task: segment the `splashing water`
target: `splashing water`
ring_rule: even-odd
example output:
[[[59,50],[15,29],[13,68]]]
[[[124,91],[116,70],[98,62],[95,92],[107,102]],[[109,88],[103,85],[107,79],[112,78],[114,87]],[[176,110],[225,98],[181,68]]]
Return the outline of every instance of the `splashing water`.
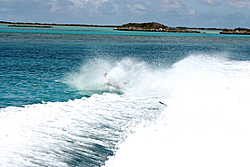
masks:
[[[80,90],[101,90],[107,93],[94,94],[87,98],[77,99],[66,102],[50,102],[41,104],[27,105],[23,107],[8,107],[0,110],[0,135],[1,143],[0,164],[7,166],[75,166],[80,164],[84,166],[94,165],[115,166],[182,166],[186,165],[199,166],[222,166],[226,165],[243,166],[248,164],[249,151],[249,109],[250,91],[249,87],[250,81],[250,61],[235,61],[217,56],[203,55],[192,55],[166,68],[153,67],[144,62],[128,58],[111,62],[101,59],[97,59],[87,63],[77,72],[69,74],[64,82]],[[110,80],[115,81],[119,80],[127,82],[120,94],[115,94],[104,86],[105,81],[104,72],[108,73]],[[160,105],[159,101],[166,103],[167,107]]]
[[[249,152],[250,146],[249,142],[250,138],[249,131],[250,124],[249,120],[250,116],[250,89],[248,85],[250,84],[250,62],[246,61],[245,62],[231,61],[213,56],[203,55],[193,55],[173,65],[168,74],[165,85],[172,94],[166,97],[168,107],[164,109],[161,115],[156,122],[147,127],[137,126],[134,134],[130,134],[124,142],[118,144],[118,149],[114,156],[110,157],[104,166],[207,166],[249,166],[248,156],[250,156]]]

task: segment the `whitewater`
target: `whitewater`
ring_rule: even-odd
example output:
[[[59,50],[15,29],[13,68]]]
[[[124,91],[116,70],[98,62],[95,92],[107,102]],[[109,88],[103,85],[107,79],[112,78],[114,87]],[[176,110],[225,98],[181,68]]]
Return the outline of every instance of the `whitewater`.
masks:
[[[127,137],[126,140],[118,145],[118,149],[115,156],[110,157],[105,166],[248,166],[249,149],[250,147],[249,141],[250,137],[249,133],[250,99],[249,89],[250,79],[249,71],[250,69],[249,62],[232,62],[222,58],[198,56],[191,56],[175,64],[172,69],[157,77],[157,81],[162,77],[161,83],[164,83],[166,89],[162,88],[162,98],[169,106],[162,109],[156,121],[149,126],[145,127],[139,125],[135,128],[135,132]],[[151,83],[156,78],[152,78],[148,83]]]
[[[20,43],[27,42],[27,46],[22,46],[13,42],[11,47],[17,48],[15,52],[8,48],[9,41],[3,41],[1,54],[1,70],[2,84],[1,89],[0,128],[0,166],[100,166],[104,167],[155,166],[249,166],[250,148],[250,136],[249,132],[250,122],[250,71],[249,44],[239,45],[232,47],[232,41],[249,41],[249,38],[241,37],[207,37],[179,35],[160,36],[153,34],[119,34],[114,35],[112,30],[100,30],[101,34],[96,34],[97,29],[92,30],[96,33],[81,36],[61,35],[56,32],[40,34],[42,30],[38,32],[22,32],[26,29],[14,29],[16,34],[6,33],[4,38],[9,40],[14,36],[22,35]],[[12,52],[23,66],[28,62],[35,62],[35,67],[27,66],[28,72],[17,66],[5,69],[5,64],[16,64],[11,58]],[[48,51],[42,51],[49,46],[48,39],[55,48],[61,48],[54,52],[53,47]],[[107,82],[119,84],[120,90],[107,86]],[[18,59],[18,55],[29,58],[23,62]],[[16,84],[9,82],[17,73]],[[28,39],[35,35],[36,39],[31,44]],[[24,48],[24,56],[19,53],[20,48]],[[10,87],[13,91],[6,92],[6,87]],[[82,60],[78,58],[82,56],[90,56]],[[229,50],[217,49],[226,46]],[[50,54],[57,55],[51,60]],[[43,55],[38,60],[35,55]],[[213,43],[216,38],[221,42]],[[108,80],[103,76],[107,72]],[[47,63],[51,70],[45,68]],[[70,39],[73,44],[67,44]],[[164,40],[168,42],[162,44]],[[71,58],[71,49],[73,53]]]

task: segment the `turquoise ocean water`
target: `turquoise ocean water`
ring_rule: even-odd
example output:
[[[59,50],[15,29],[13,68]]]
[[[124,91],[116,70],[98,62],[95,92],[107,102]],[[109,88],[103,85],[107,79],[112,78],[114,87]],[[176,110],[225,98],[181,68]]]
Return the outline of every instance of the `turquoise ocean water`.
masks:
[[[0,142],[0,166],[154,166],[206,166],[249,166],[250,146],[249,142],[250,96],[250,36],[238,35],[221,35],[217,33],[198,34],[186,33],[134,32],[116,31],[111,28],[55,27],[50,29],[36,28],[15,28],[0,24]],[[119,89],[107,85],[106,83],[117,85]],[[167,106],[161,105],[159,101],[164,102]],[[107,79],[103,76],[107,72]]]

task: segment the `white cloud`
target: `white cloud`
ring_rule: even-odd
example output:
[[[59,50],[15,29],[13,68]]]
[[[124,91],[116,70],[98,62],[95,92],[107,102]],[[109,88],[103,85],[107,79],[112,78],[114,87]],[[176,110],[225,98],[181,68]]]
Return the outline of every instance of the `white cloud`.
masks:
[[[57,0],[52,0],[52,1],[47,3],[50,5],[51,5],[51,12],[54,12],[60,10],[61,8],[56,1]]]
[[[249,27],[250,20],[249,19],[250,0],[0,0],[0,15],[2,20],[15,21],[32,21],[36,22],[69,23],[100,24],[122,24],[128,22],[139,22],[156,21],[171,26],[196,26],[215,27],[213,26],[222,27]],[[243,13],[242,15],[234,14],[234,11]],[[205,6],[215,6],[220,5],[219,7],[209,8]],[[216,13],[210,13],[211,10]],[[226,15],[229,17],[222,17]]]
[[[214,0],[197,0],[197,1],[206,6],[217,6],[221,4],[222,3],[217,2]]]
[[[86,8],[90,3],[91,6],[92,4],[95,10],[99,8],[97,7],[100,7],[102,3],[109,1],[107,0],[68,0],[68,1],[73,3],[76,7],[82,8]]]
[[[0,2],[31,2],[38,1],[40,0],[0,0]]]
[[[172,9],[183,9],[187,7],[179,0],[162,0],[162,3],[163,7],[162,5],[163,8]]]
[[[248,0],[224,0],[225,4],[232,7],[237,8],[246,8],[250,9],[250,1]]]
[[[71,2],[77,7],[81,8],[85,8],[87,4],[88,0],[68,0]]]
[[[144,5],[140,4],[136,4],[132,5],[133,4],[127,4],[127,6],[130,10],[132,13],[139,14],[140,15],[146,12],[147,10],[147,9]]]
[[[188,15],[193,16],[195,16],[196,12],[196,10],[194,9],[189,9]]]
[[[0,11],[3,12],[5,12],[9,10],[6,8],[1,8],[0,6]]]

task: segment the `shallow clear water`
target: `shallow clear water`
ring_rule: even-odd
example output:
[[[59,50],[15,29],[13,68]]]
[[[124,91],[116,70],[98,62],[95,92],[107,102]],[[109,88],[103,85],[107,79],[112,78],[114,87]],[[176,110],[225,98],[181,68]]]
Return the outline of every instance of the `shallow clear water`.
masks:
[[[1,83],[0,112],[0,166],[163,166],[177,166],[189,164],[196,166],[214,166],[221,164],[249,165],[247,158],[249,154],[243,151],[249,150],[249,132],[250,68],[250,38],[246,36],[232,36],[216,34],[194,34],[139,32],[128,32],[116,31],[110,28],[56,27],[49,29],[25,28],[11,28],[1,24],[0,29],[0,79]],[[106,86],[107,82],[117,85],[122,89]],[[166,103],[167,107],[161,105],[159,101]],[[103,76],[107,72],[108,80]]]

